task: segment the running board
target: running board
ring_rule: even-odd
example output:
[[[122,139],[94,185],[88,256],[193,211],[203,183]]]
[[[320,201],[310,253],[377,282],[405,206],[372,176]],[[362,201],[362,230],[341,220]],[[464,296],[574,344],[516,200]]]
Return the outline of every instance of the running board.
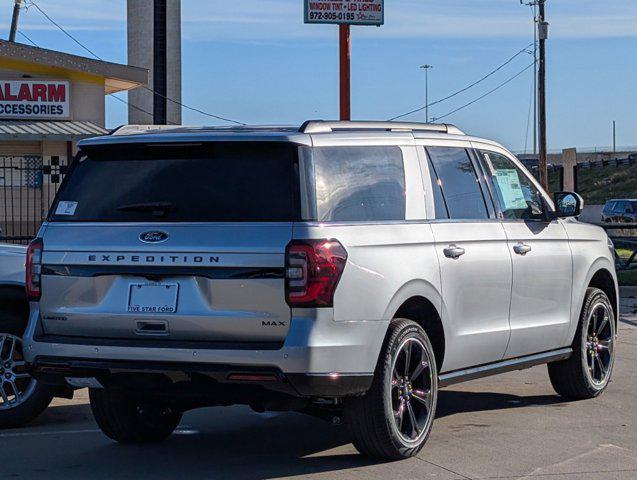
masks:
[[[507,360],[462,370],[459,370],[439,375],[439,386],[443,387],[476,379],[512,371],[525,369],[555,361],[568,359],[572,355],[573,351],[571,347]]]

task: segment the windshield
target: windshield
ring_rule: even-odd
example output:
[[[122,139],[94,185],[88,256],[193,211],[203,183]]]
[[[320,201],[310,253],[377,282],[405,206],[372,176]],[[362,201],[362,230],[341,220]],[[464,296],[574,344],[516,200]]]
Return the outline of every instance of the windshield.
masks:
[[[144,145],[120,145],[87,149],[83,158],[76,162],[57,195],[49,220],[69,222],[285,222],[298,220],[300,216],[297,148],[294,144],[253,142],[249,143],[224,143]]]

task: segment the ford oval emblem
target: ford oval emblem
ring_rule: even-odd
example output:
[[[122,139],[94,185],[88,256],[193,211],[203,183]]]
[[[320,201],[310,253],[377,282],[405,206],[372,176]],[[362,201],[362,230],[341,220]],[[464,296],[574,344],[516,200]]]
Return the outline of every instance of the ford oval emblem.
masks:
[[[160,243],[166,241],[169,237],[168,233],[161,231],[147,231],[140,234],[139,237],[140,241],[147,243]]]

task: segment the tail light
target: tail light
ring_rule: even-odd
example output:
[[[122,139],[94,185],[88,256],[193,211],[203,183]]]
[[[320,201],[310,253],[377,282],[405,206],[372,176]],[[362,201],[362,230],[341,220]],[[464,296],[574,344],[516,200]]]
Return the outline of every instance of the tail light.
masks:
[[[43,244],[42,240],[38,238],[32,241],[27,249],[26,268],[26,289],[29,300],[39,300],[41,296],[41,268]]]
[[[323,240],[293,240],[288,246],[286,252],[286,301],[292,307],[332,307],[334,294],[347,260],[347,253],[343,246],[336,240]]]

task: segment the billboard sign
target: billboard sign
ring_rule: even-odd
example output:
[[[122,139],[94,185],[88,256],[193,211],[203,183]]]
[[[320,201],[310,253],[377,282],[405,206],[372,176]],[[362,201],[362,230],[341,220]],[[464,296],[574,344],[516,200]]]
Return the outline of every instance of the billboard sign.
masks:
[[[70,118],[70,85],[68,81],[37,80],[0,80],[0,119],[13,119],[24,120],[29,119],[52,120],[66,120]]]
[[[370,25],[379,26],[384,24],[384,0],[304,0],[305,4],[305,23],[314,24],[338,24],[361,25]]]

